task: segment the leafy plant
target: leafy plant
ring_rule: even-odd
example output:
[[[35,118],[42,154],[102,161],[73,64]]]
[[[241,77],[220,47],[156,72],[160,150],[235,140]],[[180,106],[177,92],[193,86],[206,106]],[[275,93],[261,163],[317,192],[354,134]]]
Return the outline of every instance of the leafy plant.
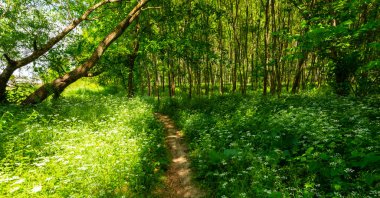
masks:
[[[96,197],[148,196],[161,176],[164,168],[167,164],[167,159],[162,128],[156,121],[153,115],[153,105],[142,99],[129,100],[120,95],[111,95],[103,92],[104,89],[92,90],[79,89],[74,87],[63,94],[63,99],[56,101],[50,101],[34,107],[22,107],[13,105],[0,106],[0,197],[75,197],[79,196]]]
[[[201,99],[189,101],[179,99],[161,103],[161,108],[172,115],[183,129],[191,150],[192,163],[197,172],[197,177],[204,186],[212,189],[213,196],[220,197],[345,197],[372,197],[378,195],[379,177],[380,148],[378,144],[380,137],[380,112],[375,97],[362,100],[351,98],[337,98],[329,94],[321,94],[311,93],[295,96],[285,96],[279,99],[271,98],[261,98],[256,96],[244,97],[234,95]]]

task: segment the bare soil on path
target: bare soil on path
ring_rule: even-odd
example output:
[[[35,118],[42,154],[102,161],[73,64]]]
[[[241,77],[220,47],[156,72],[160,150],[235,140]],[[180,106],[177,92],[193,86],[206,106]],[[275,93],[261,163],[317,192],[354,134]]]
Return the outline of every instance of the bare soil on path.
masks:
[[[192,175],[190,167],[190,162],[188,158],[187,149],[180,132],[176,127],[173,121],[167,116],[157,113],[156,114],[156,118],[163,123],[167,133],[166,136],[166,144],[172,156],[172,160],[169,166],[166,174],[165,183],[165,187],[158,189],[155,194],[159,197],[168,198],[195,198],[204,197],[205,193],[200,190],[192,181]]]

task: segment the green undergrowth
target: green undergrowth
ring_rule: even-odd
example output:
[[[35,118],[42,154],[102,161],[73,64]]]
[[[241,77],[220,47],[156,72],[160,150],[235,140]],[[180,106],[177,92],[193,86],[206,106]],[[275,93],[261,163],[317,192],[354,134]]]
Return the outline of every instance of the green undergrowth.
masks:
[[[187,100],[181,99],[164,100],[159,105],[160,111],[170,115],[183,130],[188,143],[193,167],[196,173],[196,177],[204,187],[209,188],[212,197],[349,197],[380,197],[380,96],[373,96],[365,99],[345,98],[339,98],[333,95],[314,93],[277,98],[256,96],[245,97],[234,95],[200,99]]]
[[[87,90],[83,88],[75,88],[77,89],[65,92],[63,97],[57,101],[48,101],[34,107],[25,107],[14,105],[5,105],[0,107],[0,197],[147,197],[160,179],[168,161],[166,151],[163,145],[164,139],[163,127],[155,120],[153,113],[153,105],[145,100],[137,98],[129,99],[124,96],[110,94],[115,90],[102,88]]]

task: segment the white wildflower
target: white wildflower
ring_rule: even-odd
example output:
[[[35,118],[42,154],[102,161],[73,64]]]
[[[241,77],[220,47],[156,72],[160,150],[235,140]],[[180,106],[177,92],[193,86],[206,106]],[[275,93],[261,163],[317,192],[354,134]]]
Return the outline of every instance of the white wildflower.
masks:
[[[15,187],[11,189],[10,188],[10,193],[16,192],[16,191],[20,189],[20,187],[16,186],[18,187]]]
[[[42,186],[41,185],[37,185],[36,187],[35,185],[31,191],[32,193],[36,193],[41,191],[42,190]]]

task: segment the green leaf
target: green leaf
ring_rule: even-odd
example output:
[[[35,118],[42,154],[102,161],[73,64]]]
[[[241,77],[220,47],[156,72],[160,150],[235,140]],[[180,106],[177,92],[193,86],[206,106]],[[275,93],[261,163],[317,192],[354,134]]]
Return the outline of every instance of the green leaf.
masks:
[[[326,160],[330,159],[329,158],[329,156],[325,153],[320,153],[320,155],[319,155],[321,159]]]
[[[234,149],[225,149],[224,152],[223,151],[225,157],[229,158],[234,156],[238,154],[238,150]]]
[[[340,188],[342,188],[340,184],[333,184],[333,188],[338,191],[342,189]]]
[[[305,155],[309,155],[314,151],[314,147],[310,147],[306,150]]]

